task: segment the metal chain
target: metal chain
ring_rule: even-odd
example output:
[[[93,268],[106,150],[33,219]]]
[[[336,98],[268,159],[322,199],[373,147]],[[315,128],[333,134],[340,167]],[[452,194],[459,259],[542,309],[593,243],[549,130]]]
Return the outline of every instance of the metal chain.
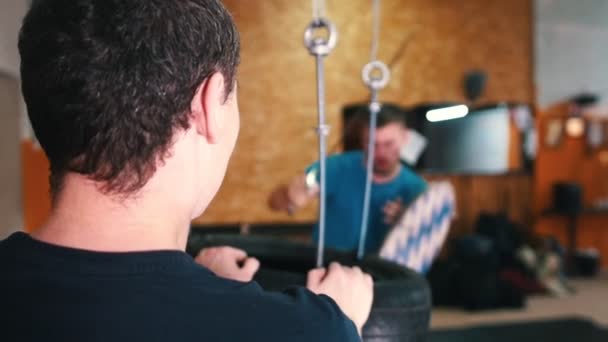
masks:
[[[380,9],[380,0],[372,0],[372,35],[371,48],[370,61],[376,61],[378,58],[378,53],[380,37],[380,14],[381,16]]]
[[[378,49],[379,45],[380,23],[380,0],[372,0],[373,11],[372,26],[371,61],[362,69],[362,77],[364,82],[370,90],[371,96],[369,107],[370,115],[368,142],[366,159],[366,177],[362,217],[357,257],[361,260],[364,256],[368,230],[372,180],[373,176],[373,164],[374,156],[375,136],[377,124],[377,116],[381,109],[381,105],[378,98],[379,91],[387,85],[390,79],[390,72],[386,64],[377,60]],[[380,75],[374,74],[376,72]]]
[[[325,13],[326,5],[324,0],[312,0],[312,14],[313,20],[317,20],[321,18],[325,18]]]
[[[334,48],[337,43],[338,33],[334,25],[324,17],[325,3],[323,0],[313,0],[313,19],[306,29],[304,35],[304,42],[310,54],[314,56],[316,61],[318,125],[317,130],[319,142],[319,231],[317,250],[317,267],[324,267],[324,261],[325,231],[326,211],[326,170],[327,136],[329,133],[329,127],[326,123],[325,112],[325,98],[324,59]],[[327,30],[328,34],[327,39],[314,36],[315,30],[323,30]]]
[[[374,147],[377,123],[377,116],[380,110],[380,105],[377,99],[378,97],[378,90],[372,90],[372,97],[369,108],[370,112],[370,118],[367,150],[366,171],[366,176],[364,196],[363,209],[359,243],[357,254],[358,259],[363,259],[365,252],[365,245],[367,238],[371,197],[371,190],[373,174]]]
[[[318,122],[317,132],[319,141],[319,167],[320,165],[319,184],[320,188],[319,195],[319,230],[317,254],[317,267],[323,267],[324,263],[324,253],[326,226],[326,154],[327,138],[330,128],[326,123],[325,112],[325,98],[324,69],[323,56],[318,55],[316,59],[317,88]]]

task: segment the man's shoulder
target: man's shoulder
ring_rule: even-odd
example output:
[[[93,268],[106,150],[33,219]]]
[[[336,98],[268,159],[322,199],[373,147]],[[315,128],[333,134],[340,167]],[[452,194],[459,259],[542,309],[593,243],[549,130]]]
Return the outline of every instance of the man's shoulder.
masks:
[[[420,193],[426,190],[427,184],[426,180],[419,175],[407,166],[403,166],[400,173],[398,178],[396,180],[402,187],[408,191],[416,193]]]
[[[363,163],[363,155],[361,151],[349,151],[340,153],[332,154],[327,157],[327,177],[333,181],[329,182],[333,184],[337,179],[350,179],[355,176],[360,177],[365,171]],[[312,170],[318,170],[320,165],[318,160],[316,162],[306,168],[306,173],[308,173]],[[319,177],[317,172],[317,178]]]
[[[23,233],[19,232],[16,232],[3,239],[0,239],[0,258],[0,262],[5,261],[7,257],[12,255],[18,249],[19,249],[17,245],[22,238]]]
[[[342,342],[359,341],[355,326],[329,297],[316,295],[302,287],[294,287],[282,292],[270,292],[264,291],[255,283],[243,284],[244,288],[235,288],[211,299],[215,302],[212,317],[207,316],[210,312],[205,312],[208,321],[212,321],[217,317],[230,317],[238,329],[227,333],[227,340],[244,340],[248,339],[270,341],[338,341]],[[206,311],[209,307],[209,301],[199,298],[198,302],[208,304],[200,307]]]
[[[400,172],[399,177],[401,179],[410,180],[414,180],[424,182],[424,179],[408,166],[404,165],[403,165]]]
[[[348,161],[359,161],[363,159],[363,152],[359,150],[351,150],[353,151],[348,151],[340,153],[335,154],[330,157],[331,158]]]
[[[56,305],[40,311],[41,315],[62,304],[68,307],[76,307],[90,316],[106,315],[119,307],[122,312],[111,319],[119,327],[118,321],[133,320],[134,326],[142,326],[142,319],[135,317],[148,317],[153,324],[147,334],[159,334],[163,331],[172,331],[180,326],[189,326],[191,330],[178,332],[177,336],[188,342],[193,337],[208,339],[222,335],[227,340],[304,341],[357,341],[354,325],[328,297],[318,296],[303,288],[293,288],[283,292],[266,292],[256,282],[242,283],[213,276],[203,271],[190,274],[149,276],[135,275],[131,277],[64,277],[54,276],[48,283],[44,281],[45,274],[37,275],[36,270],[29,270],[28,275],[33,272],[47,290],[37,297]],[[14,295],[8,307],[34,309],[35,301],[29,299],[27,292],[20,289],[19,283],[24,283],[21,268],[13,268],[14,280],[0,285],[0,289],[9,289]],[[50,320],[57,326],[61,326],[71,319],[75,319],[72,312],[67,312],[62,317],[56,316]],[[78,291],[70,291],[52,286],[59,281]],[[158,313],[152,317],[148,316],[152,312]],[[175,325],[172,320],[182,322]],[[98,283],[105,283],[101,289]],[[126,307],[120,303],[130,303]],[[88,330],[88,324],[82,330]]]
[[[329,167],[340,167],[344,171],[350,169],[363,170],[363,153],[360,151],[348,151],[346,152],[334,154],[328,157],[328,163]]]

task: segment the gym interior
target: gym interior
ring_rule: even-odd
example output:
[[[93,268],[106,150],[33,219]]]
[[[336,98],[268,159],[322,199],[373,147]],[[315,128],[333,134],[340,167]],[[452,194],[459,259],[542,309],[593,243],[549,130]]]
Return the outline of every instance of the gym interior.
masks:
[[[375,278],[375,302],[362,339],[370,341],[608,341],[608,81],[608,2],[601,0],[466,0],[462,1],[428,0],[312,1],[271,0],[259,1],[223,0],[241,34],[241,60],[238,70],[240,132],[222,187],[203,215],[192,221],[187,252],[194,256],[204,247],[226,245],[242,248],[262,262],[256,279],[267,291],[305,283],[305,273],[333,261],[359,266]],[[50,213],[49,164],[28,121],[20,89],[18,33],[30,0],[5,0],[0,3],[0,83],[1,153],[0,239],[18,231],[33,232],[44,223]],[[374,191],[379,183],[373,173],[382,167],[384,151],[378,139],[384,136],[382,114],[403,119],[406,137],[398,152],[399,168],[424,181],[425,189],[397,202],[381,203],[382,214],[395,210],[377,248],[365,249],[365,238],[374,234]],[[336,242],[335,221],[319,219],[321,210],[337,210],[332,185],[332,172],[346,176],[347,172],[332,167],[332,155],[357,154],[370,161],[373,152],[379,165],[360,164],[366,176],[348,184],[358,201],[355,207],[345,209],[361,226],[352,227],[360,244],[348,249]],[[315,189],[309,201],[273,205],[273,200],[293,201],[294,186],[301,175],[306,189]]]

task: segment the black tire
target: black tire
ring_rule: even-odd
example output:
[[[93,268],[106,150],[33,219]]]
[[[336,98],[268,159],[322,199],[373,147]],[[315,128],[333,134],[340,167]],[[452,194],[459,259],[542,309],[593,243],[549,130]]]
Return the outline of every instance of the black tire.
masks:
[[[429,287],[426,279],[413,271],[396,264],[371,256],[359,261],[351,254],[328,249],[325,253],[325,263],[336,261],[344,265],[360,267],[374,278],[374,301],[369,319],[363,330],[363,339],[367,342],[413,342],[424,341],[428,330],[430,321],[431,299]],[[262,266],[254,279],[266,290],[278,291],[294,285],[304,286],[306,282],[306,273],[315,266],[316,250],[314,246],[275,238],[231,235],[207,235],[195,232],[190,235],[187,252],[194,256],[204,247],[219,246],[231,246],[245,250],[251,256],[258,258]]]

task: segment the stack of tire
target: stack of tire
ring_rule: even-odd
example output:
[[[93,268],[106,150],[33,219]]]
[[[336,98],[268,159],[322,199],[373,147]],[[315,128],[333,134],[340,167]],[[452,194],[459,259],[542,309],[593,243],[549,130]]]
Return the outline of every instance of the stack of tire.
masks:
[[[324,261],[328,264],[335,261],[348,266],[357,266],[374,277],[374,301],[369,319],[363,330],[363,341],[368,342],[415,342],[424,341],[429,328],[431,305],[431,293],[426,279],[417,273],[394,263],[386,261],[374,256],[370,256],[358,261],[353,254],[326,249]],[[304,286],[306,282],[306,275],[315,265],[317,251],[316,246],[268,237],[210,234],[192,232],[188,242],[188,253],[195,256],[202,248],[216,246],[231,246],[245,250],[250,256],[258,258],[262,265],[254,279],[267,291],[279,291],[291,286]]]

